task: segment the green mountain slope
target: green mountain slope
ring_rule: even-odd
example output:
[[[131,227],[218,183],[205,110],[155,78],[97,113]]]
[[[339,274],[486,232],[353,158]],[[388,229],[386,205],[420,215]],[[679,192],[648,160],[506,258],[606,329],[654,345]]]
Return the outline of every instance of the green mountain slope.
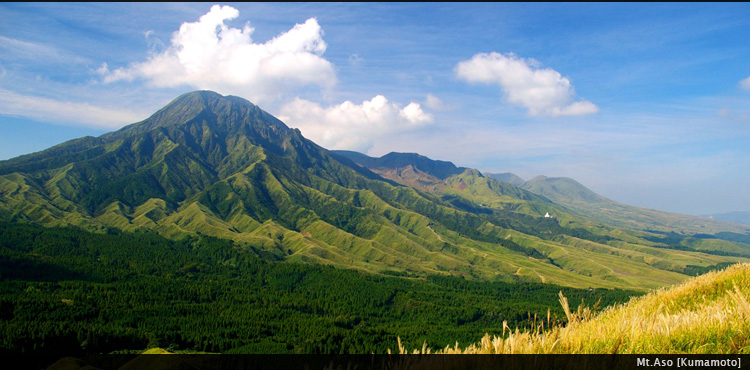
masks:
[[[721,263],[747,261],[749,245],[727,241],[719,247],[713,239],[682,240],[675,246],[650,234],[639,235],[589,221],[537,194],[485,177],[475,170],[458,168],[448,162],[438,163],[417,155],[393,155],[380,162],[394,167],[403,174],[390,180],[338,154],[325,150],[245,99],[203,91],[182,95],[147,119],[103,136],[77,139],[40,152],[0,162],[0,220],[38,223],[49,226],[73,225],[97,232],[112,229],[155,232],[174,240],[198,234],[233,240],[238,246],[268,259],[330,265],[377,273],[413,276],[452,275],[485,280],[549,282],[568,286],[646,289],[682,281],[689,273]],[[411,173],[408,185],[398,184]],[[542,217],[548,211],[556,218]],[[729,255],[714,253],[730,250]]]
[[[560,206],[547,199],[508,183],[484,176],[480,171],[463,167],[457,167],[451,162],[433,160],[415,153],[399,153],[393,152],[379,158],[373,158],[360,153],[349,151],[332,151],[335,156],[349,159],[361,166],[397,183],[439,195],[444,199],[459,207],[472,208],[474,212],[482,212],[489,213],[491,209],[501,210],[507,213],[517,213],[530,216],[543,216],[548,212],[565,213]]]
[[[617,268],[617,264],[628,264],[619,257],[634,258],[662,268],[675,270],[674,265],[668,267],[672,262],[681,261],[694,250],[721,256],[750,257],[750,236],[733,232],[719,232],[713,235],[705,234],[678,234],[672,229],[651,222],[646,226],[670,232],[641,231],[645,228],[632,228],[630,224],[635,222],[623,214],[619,220],[628,221],[616,223],[608,219],[594,217],[588,212],[578,210],[574,205],[583,204],[592,208],[614,202],[602,197],[570,179],[551,179],[539,177],[524,183],[528,185],[527,190],[517,187],[504,180],[518,181],[522,179],[512,174],[491,174],[492,178],[472,169],[460,168],[449,162],[437,161],[431,165],[428,158],[407,153],[391,153],[381,158],[373,158],[360,153],[348,151],[334,151],[335,155],[342,156],[395,182],[414,187],[433,193],[457,206],[472,204],[475,212],[482,212],[497,223],[507,225],[510,220],[526,219],[526,222],[513,223],[508,228],[528,234],[545,237],[544,233],[539,233],[532,225],[555,225],[544,232],[558,233],[555,241],[561,242],[565,253],[554,256],[554,261],[564,263],[580,273],[597,275],[603,273],[598,268],[609,267],[614,274],[609,278],[618,279],[627,274]],[[429,171],[438,165],[456,169],[453,176],[443,176]],[[698,267],[702,261],[697,265],[686,263],[683,273],[693,274],[705,271],[706,267]],[[589,251],[595,251],[594,255],[582,256],[574,249],[584,247]],[[622,249],[637,250],[652,256],[633,255]],[[658,221],[660,214],[671,215],[665,212],[654,211],[650,216]],[[618,258],[601,258],[603,253],[617,254]],[[736,230],[733,225],[723,228],[719,224],[716,230]],[[542,214],[552,214],[552,219],[540,219]],[[583,267],[590,261],[597,267]],[[574,258],[567,247],[573,247]],[[640,247],[658,248],[659,252],[649,249]],[[655,255],[659,256],[658,262],[651,257]],[[624,205],[619,205],[631,209],[637,208]],[[553,255],[544,252],[551,260]]]

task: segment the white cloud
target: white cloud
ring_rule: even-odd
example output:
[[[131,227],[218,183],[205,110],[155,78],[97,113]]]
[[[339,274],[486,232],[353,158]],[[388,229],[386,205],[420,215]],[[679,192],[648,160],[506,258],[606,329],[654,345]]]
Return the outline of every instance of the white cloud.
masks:
[[[433,110],[439,111],[456,109],[454,105],[446,104],[443,100],[432,94],[427,94],[424,103],[425,106]]]
[[[104,108],[91,105],[87,103],[63,102],[47,98],[24,95],[19,94],[0,88],[0,114],[15,116],[21,116],[48,122],[65,123],[80,126],[109,129],[115,129],[134,122],[144,119],[144,115],[128,111]]]
[[[167,47],[160,39],[154,36],[155,32],[152,30],[148,30],[144,32],[144,38],[148,46],[150,52],[156,52],[161,51],[166,49]]]
[[[744,79],[739,82],[740,87],[746,90],[750,90],[750,77],[749,77],[745,79]]]
[[[126,68],[119,68],[105,76],[104,81],[110,82],[143,78],[156,87],[173,87],[186,85],[201,89],[211,89],[223,94],[241,95],[255,102],[273,100],[289,89],[306,85],[330,87],[337,82],[332,64],[321,56],[328,47],[322,38],[323,32],[316,19],[312,18],[265,43],[254,43],[251,37],[254,30],[248,23],[241,29],[228,27],[224,22],[239,17],[239,11],[233,7],[213,5],[207,14],[201,16],[198,22],[183,23],[178,31],[173,34],[170,46],[162,52],[151,56],[147,61],[133,64]]]
[[[87,59],[70,53],[57,47],[0,36],[0,59],[21,60],[28,60],[32,61],[47,60],[54,61],[58,66],[62,63],[88,63]]]
[[[454,70],[457,77],[468,82],[477,83],[497,84],[501,87],[508,102],[526,108],[530,115],[555,116],[592,114],[598,112],[598,107],[589,101],[584,100],[576,101],[576,94],[569,80],[553,69],[539,69],[540,63],[533,59],[522,59],[512,53],[505,55],[494,52],[488,54],[484,53],[476,54],[469,60],[459,62]]]
[[[110,73],[109,70],[108,66],[106,62],[103,62],[100,66],[100,67],[96,69],[96,73],[100,74],[105,76]]]
[[[432,122],[434,117],[422,110],[420,104],[413,102],[402,108],[399,104],[389,102],[383,95],[378,95],[373,98],[358,105],[348,100],[341,104],[325,108],[316,103],[298,98],[282,107],[279,118],[291,127],[299,128],[304,136],[328,149],[347,149],[365,152],[373,145],[374,141],[384,136],[416,129]]]

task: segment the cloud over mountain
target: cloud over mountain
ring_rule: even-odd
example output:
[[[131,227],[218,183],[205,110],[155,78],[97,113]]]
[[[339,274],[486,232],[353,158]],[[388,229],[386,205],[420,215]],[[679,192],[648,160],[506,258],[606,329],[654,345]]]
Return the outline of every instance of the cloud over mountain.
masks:
[[[370,100],[357,104],[347,101],[343,103],[325,108],[316,103],[298,98],[282,107],[279,117],[291,127],[299,128],[304,136],[329,149],[347,149],[365,151],[370,148],[376,139],[385,135],[412,130],[433,122],[432,115],[423,111],[419,103],[412,102],[402,108],[398,103],[389,102],[383,95],[377,95]]]
[[[576,93],[569,79],[563,76],[558,72],[549,68],[541,69],[539,62],[533,59],[523,59],[512,53],[505,55],[495,52],[475,54],[470,60],[461,61],[457,64],[454,71],[457,77],[468,82],[475,83],[496,84],[500,86],[504,93],[504,97],[509,103],[526,108],[531,116],[549,116],[584,115],[598,112],[598,107],[589,101],[583,100],[576,100]]]
[[[101,71],[104,76],[104,83],[141,78],[158,87],[173,87],[185,85],[201,89],[210,89],[224,93],[240,95],[257,102],[272,99],[290,89],[308,85],[330,87],[337,82],[332,64],[322,57],[327,46],[322,37],[323,32],[315,17],[302,23],[264,43],[254,43],[251,36],[255,29],[246,23],[242,29],[229,27],[224,22],[239,17],[239,11],[229,6],[214,6],[196,22],[186,22],[172,35],[171,44],[162,52],[151,55],[146,61],[134,63],[125,68],[121,68],[111,71],[105,68]]]

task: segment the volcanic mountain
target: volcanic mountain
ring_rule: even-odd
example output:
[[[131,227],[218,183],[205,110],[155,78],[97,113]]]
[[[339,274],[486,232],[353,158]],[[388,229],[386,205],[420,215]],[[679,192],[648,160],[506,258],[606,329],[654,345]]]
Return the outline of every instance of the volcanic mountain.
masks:
[[[117,230],[153,232],[176,239],[195,233],[233,240],[236,247],[252,251],[265,258],[332,265],[366,272],[415,276],[430,274],[457,275],[481,280],[539,281],[579,287],[642,288],[662,286],[685,279],[690,266],[708,266],[729,261],[746,261],[747,245],[734,242],[730,255],[706,254],[694,249],[717,250],[697,244],[675,249],[663,240],[649,239],[650,234],[634,232],[592,222],[537,194],[482,176],[479,171],[460,168],[411,154],[406,162],[396,154],[391,163],[410,165],[420,183],[420,173],[431,175],[434,185],[413,186],[385,173],[363,167],[351,159],[318,146],[271,115],[244,99],[202,90],[180,96],[147,119],[99,137],[86,137],[66,142],[43,151],[0,162],[0,220],[48,225],[73,225],[100,232]],[[556,217],[542,217],[547,211]]]

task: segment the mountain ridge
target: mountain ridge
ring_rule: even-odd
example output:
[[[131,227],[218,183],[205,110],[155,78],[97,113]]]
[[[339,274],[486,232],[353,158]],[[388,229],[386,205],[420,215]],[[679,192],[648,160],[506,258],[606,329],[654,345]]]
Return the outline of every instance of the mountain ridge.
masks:
[[[734,211],[736,212],[717,213],[715,214],[705,215],[701,216],[722,221],[729,222],[738,223],[746,225],[750,225],[750,211]]]
[[[716,244],[712,239],[696,240],[681,248],[677,259],[670,244],[649,234],[635,233],[595,224],[542,197],[507,183],[484,177],[479,170],[457,167],[448,161],[436,162],[415,153],[404,156],[394,152],[383,162],[405,166],[391,179],[321,147],[245,99],[203,91],[184,94],[147,119],[99,137],[73,140],[37,153],[0,162],[0,218],[7,221],[39,223],[50,226],[73,225],[100,232],[112,229],[153,232],[176,240],[197,233],[229,240],[265,258],[336,266],[368,272],[410,276],[449,275],[485,280],[549,282],[568,286],[645,289],[681,281],[694,266],[709,266],[728,261],[745,261],[750,254],[742,244]],[[407,175],[426,182],[421,188],[398,183]],[[551,209],[556,218],[543,218]]]
[[[559,213],[563,213],[559,206],[530,192],[483,175],[479,170],[463,167],[457,167],[452,162],[435,160],[413,153],[402,153],[392,152],[378,158],[373,158],[357,152],[347,151],[332,151],[336,155],[345,157],[385,178],[397,183],[440,195],[444,198],[451,197],[457,201],[474,203],[479,207],[494,206],[532,216],[541,216],[553,210]]]
[[[714,233],[730,230],[736,233],[750,233],[750,217],[746,217],[743,212],[698,216],[674,213],[642,207],[633,206],[607,198],[589,189],[574,179],[562,177],[537,176],[527,181],[510,172],[499,174],[484,172],[488,177],[511,183],[521,188],[546,197],[558,204],[565,206],[580,215],[585,215],[592,217],[598,221],[621,227],[627,227],[647,231],[668,232],[678,230],[683,234],[691,234]]]
[[[485,176],[493,178],[499,181],[502,181],[510,183],[516,186],[522,185],[526,180],[514,174],[509,172],[503,173],[497,173],[483,172]]]
[[[337,150],[332,153],[348,158],[361,165],[367,168],[392,168],[405,167],[409,165],[418,170],[442,180],[454,175],[461,173],[469,168],[456,166],[451,162],[431,159],[416,153],[407,153],[391,152],[378,158],[370,157],[360,153],[352,151],[347,151]]]
[[[580,215],[587,215],[597,220],[614,226],[631,228],[636,230],[665,232],[678,231],[683,234],[715,233],[722,231],[730,231],[740,233],[750,233],[750,228],[742,225],[723,222],[702,217],[674,213],[629,205],[609,199],[592,191],[573,179],[562,177],[554,177],[538,176],[523,183],[520,187],[548,198],[553,201],[569,208]]]

